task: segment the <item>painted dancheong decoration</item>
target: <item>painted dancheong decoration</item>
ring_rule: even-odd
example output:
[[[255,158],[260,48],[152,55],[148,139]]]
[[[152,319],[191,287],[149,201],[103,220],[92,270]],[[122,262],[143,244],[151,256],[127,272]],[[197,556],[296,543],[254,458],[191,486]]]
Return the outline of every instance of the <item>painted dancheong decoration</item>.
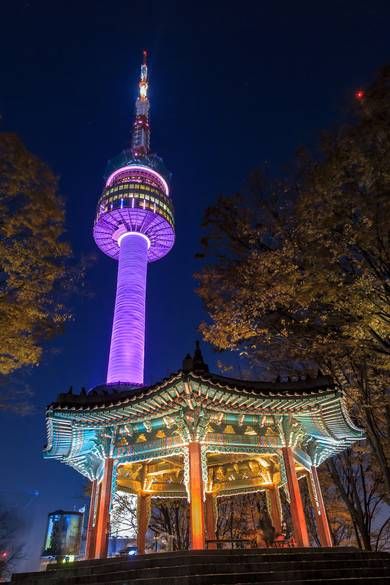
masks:
[[[68,464],[92,482],[92,489],[86,552],[86,558],[104,558],[107,554],[111,507],[115,493],[136,494],[138,523],[137,544],[139,554],[144,552],[152,497],[186,498],[189,502],[191,549],[203,549],[207,540],[214,540],[218,497],[254,492],[265,492],[269,512],[275,531],[280,533],[283,519],[281,491],[289,503],[295,544],[308,547],[309,541],[299,482],[304,477],[308,483],[320,541],[323,546],[332,546],[332,541],[316,468],[329,457],[340,452],[362,437],[362,432],[352,422],[345,407],[343,394],[334,387],[331,379],[320,374],[313,378],[270,382],[238,380],[210,373],[197,343],[194,354],[185,356],[181,369],[159,383],[149,387],[143,387],[145,308],[147,264],[166,255],[174,244],[173,210],[169,190],[169,176],[160,158],[150,153],[150,137],[147,63],[144,55],[139,86],[131,149],[124,151],[112,165],[98,207],[94,230],[95,241],[104,252],[118,261],[118,280],[107,382],[87,392],[61,394],[46,411],[48,442],[44,455]]]

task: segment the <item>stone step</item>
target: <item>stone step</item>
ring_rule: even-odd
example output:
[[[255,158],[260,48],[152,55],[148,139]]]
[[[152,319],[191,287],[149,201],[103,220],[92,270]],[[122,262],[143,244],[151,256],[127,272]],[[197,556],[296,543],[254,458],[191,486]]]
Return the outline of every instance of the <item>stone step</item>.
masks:
[[[313,579],[307,580],[293,581],[294,585],[389,585],[389,577],[368,577],[370,578],[350,577],[352,578],[334,579]],[[275,585],[275,581],[261,581],[263,582],[251,583],[238,583],[235,585]],[[291,581],[278,581],[276,585],[289,585]]]
[[[233,549],[190,551],[178,551],[163,553],[151,553],[134,557],[134,559],[145,561],[165,558],[165,560],[176,559],[179,557],[191,558],[203,558],[215,555],[241,556],[254,555],[258,556],[269,555],[290,555],[301,554],[320,555],[337,554],[353,553],[356,554],[367,554],[366,552],[352,547],[324,548],[295,548],[278,549],[274,548],[244,549]],[[79,566],[94,565],[103,563],[114,563],[119,561],[118,557],[103,559],[84,560],[76,562]],[[51,567],[55,570],[54,566],[48,566],[48,570],[51,570]]]
[[[374,569],[365,569],[361,567],[355,571],[347,569],[329,569],[318,571],[307,570],[305,571],[292,571],[287,573],[273,573],[267,572],[219,574],[194,575],[180,578],[140,579],[126,579],[99,581],[87,584],[90,585],[157,585],[157,583],[165,585],[240,585],[244,583],[248,585],[269,583],[269,585],[279,585],[284,582],[297,584],[302,582],[306,585],[311,581],[324,585],[333,579],[333,583],[339,582],[344,585],[346,579],[349,579],[349,583],[355,583],[358,578],[364,578],[372,583],[374,578],[381,578],[388,585],[390,581],[390,568]],[[84,581],[80,581],[78,585],[84,585]]]
[[[79,563],[73,563],[45,573],[15,574],[12,581],[21,583],[29,578],[44,578],[47,584],[58,582],[59,578],[70,579],[74,577],[114,574],[124,571],[130,575],[141,576],[145,571],[150,575],[156,574],[161,575],[169,575],[176,572],[180,575],[207,571],[212,567],[213,571],[226,567],[229,573],[231,567],[236,567],[238,563],[240,567],[252,567],[256,570],[260,569],[267,570],[286,570],[290,568],[306,567],[310,565],[317,568],[328,567],[329,559],[325,559],[319,555],[292,555],[288,559],[286,555],[264,555],[260,557],[257,555],[235,558],[231,556],[227,558],[217,554],[212,556],[202,557],[164,559],[161,554],[154,564],[150,558],[146,561],[141,559],[117,559],[113,562],[109,563],[102,560],[97,564],[89,565],[83,565]],[[373,566],[384,561],[390,561],[390,555],[386,553],[359,553],[348,553],[347,560],[345,555],[334,553],[331,560],[333,565],[343,565],[347,561],[349,566],[359,566],[363,564],[367,566]]]
[[[114,569],[108,565],[101,567],[100,571],[90,568],[80,569],[75,573],[69,573],[65,571],[58,571],[46,576],[45,585],[55,585],[65,578],[68,585],[76,585],[83,583],[105,582],[108,578],[119,580],[128,580],[185,577],[193,575],[233,573],[238,573],[237,563],[223,563],[219,562],[212,564],[183,564],[166,567],[143,567],[135,568],[129,563],[122,563]],[[288,561],[278,561],[258,562],[247,562],[239,564],[239,572],[248,573],[262,573],[271,572],[275,573],[297,571],[305,571],[309,569],[317,571],[329,568],[329,561],[322,560]],[[381,568],[386,565],[390,569],[390,555],[387,561],[379,558],[355,559],[348,559],[348,569],[356,569],[363,566],[367,568]],[[332,560],[332,569],[345,568],[345,559]]]
[[[23,585],[192,585],[227,585],[247,583],[281,583],[285,582],[306,583],[311,579],[323,585],[329,579],[336,585],[337,578],[341,583],[352,583],[351,579],[388,579],[387,585],[390,585],[390,554],[363,552],[356,549],[333,549],[292,549],[275,551],[270,549],[263,549],[243,551],[200,551],[154,554],[126,559],[119,558],[77,562],[44,572],[14,575],[11,582]]]
[[[127,558],[104,559],[92,561],[72,563],[66,565],[54,566],[47,572],[67,571],[72,572],[76,571],[80,574],[130,569],[150,569],[176,566],[184,561],[186,565],[209,565],[219,563],[253,563],[310,562],[323,560],[327,562],[345,560],[346,554],[338,551],[331,554],[325,553],[308,553],[303,550],[299,552],[286,554],[282,551],[278,554],[246,554],[234,555],[229,551],[215,551],[209,555],[187,555],[167,556],[160,554]],[[389,553],[362,552],[355,549],[348,552],[348,561],[359,559],[368,560],[381,558],[385,559],[390,557]]]
[[[279,583],[287,578],[289,582],[304,581],[314,579],[359,578],[387,577],[390,583],[390,562],[385,564],[380,562],[375,565],[338,566],[304,567],[287,567],[274,570],[259,566],[250,567],[244,566],[223,567],[222,572],[219,566],[210,571],[210,567],[206,570],[190,574],[187,566],[182,571],[180,566],[168,574],[164,573],[160,575],[141,575],[135,574],[131,571],[124,571],[88,576],[66,576],[54,573],[48,581],[47,574],[35,575],[28,583],[32,585],[44,584],[88,585],[183,585],[228,585],[242,583],[272,582]]]

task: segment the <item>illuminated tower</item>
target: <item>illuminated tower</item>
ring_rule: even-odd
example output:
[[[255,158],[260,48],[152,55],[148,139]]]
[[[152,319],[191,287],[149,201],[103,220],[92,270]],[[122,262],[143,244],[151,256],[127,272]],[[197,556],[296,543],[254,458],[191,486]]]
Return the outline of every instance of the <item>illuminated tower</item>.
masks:
[[[145,301],[146,297],[147,264],[165,256],[172,248],[175,236],[174,227],[173,207],[169,191],[169,174],[165,168],[162,159],[150,152],[150,138],[147,55],[144,50],[132,135],[131,148],[125,150],[114,160],[110,162],[105,187],[98,203],[93,233],[96,244],[104,253],[118,261],[118,271],[116,297],[107,378],[108,384],[121,382],[136,386],[142,385],[144,380]]]

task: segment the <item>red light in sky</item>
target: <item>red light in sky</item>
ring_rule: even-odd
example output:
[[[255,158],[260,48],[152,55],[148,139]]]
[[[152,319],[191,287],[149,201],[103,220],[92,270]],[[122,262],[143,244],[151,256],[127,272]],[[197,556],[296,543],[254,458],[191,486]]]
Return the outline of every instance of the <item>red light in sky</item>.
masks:
[[[356,99],[361,100],[365,97],[365,92],[362,90],[360,89],[355,92],[355,97]]]

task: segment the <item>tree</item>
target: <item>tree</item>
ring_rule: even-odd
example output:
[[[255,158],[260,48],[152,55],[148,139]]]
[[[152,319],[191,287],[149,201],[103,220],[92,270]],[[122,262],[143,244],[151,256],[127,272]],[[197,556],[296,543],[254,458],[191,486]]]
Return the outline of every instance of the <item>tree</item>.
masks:
[[[217,497],[217,511],[216,536],[219,540],[247,539],[258,540],[259,536],[266,545],[271,545],[275,537],[275,531],[267,507],[265,491],[246,494],[241,494],[229,496]]]
[[[383,480],[381,470],[376,459],[372,457],[363,446],[355,446],[327,461],[327,468],[340,496],[350,515],[358,546],[366,550],[376,550],[383,546],[382,536],[386,533],[390,520],[389,508],[382,506],[384,497],[382,488]]]
[[[111,530],[111,534],[116,536],[134,538],[137,532],[137,513],[136,496],[132,494],[128,494],[123,492],[117,492],[115,495],[112,507],[110,524]]]
[[[173,550],[188,550],[189,546],[189,508],[188,503],[185,499],[158,498],[153,501],[151,515],[150,528],[157,536],[161,534],[173,536]]]
[[[4,502],[0,502],[0,581],[7,579],[11,574],[16,562],[17,561],[22,558],[22,552],[23,546],[21,543],[21,532],[23,528],[22,522],[16,513],[11,509],[6,506]]]
[[[261,176],[254,177],[245,191],[229,197],[220,197],[215,206],[206,211],[202,256],[209,261],[198,275],[200,295],[209,314],[209,322],[201,324],[202,335],[219,350],[234,350],[248,356],[252,363],[263,362],[272,373],[295,374],[319,367],[331,374],[339,387],[343,389],[353,416],[366,431],[369,446],[382,471],[386,498],[390,499],[390,401],[387,388],[390,329],[390,250],[389,246],[390,166],[390,68],[386,67],[359,102],[350,121],[337,132],[324,138],[320,158],[314,159],[301,153],[293,176],[280,180],[266,180]]]
[[[259,522],[258,498],[258,494],[247,494],[249,495],[231,496],[226,496],[217,498],[217,511],[218,509],[216,528],[216,538],[222,540],[248,538],[248,535],[255,537]]]
[[[156,536],[165,535],[173,536],[173,550],[187,550],[189,547],[189,525],[188,518],[189,510],[187,501],[182,499],[162,498],[152,498],[151,517],[149,523],[149,528]],[[137,533],[137,514],[136,495],[121,492],[117,492],[113,504],[110,523],[112,535],[135,538]]]
[[[264,363],[274,377],[278,373],[295,375],[318,367],[331,374],[336,384],[343,390],[349,409],[357,424],[364,428],[367,438],[363,455],[358,447],[329,463],[337,493],[350,513],[357,541],[366,548],[382,544],[390,529],[387,522],[380,529],[373,516],[389,515],[383,499],[390,499],[390,405],[387,387],[390,328],[390,251],[389,247],[390,163],[390,70],[387,66],[359,102],[350,120],[336,133],[323,138],[321,155],[313,160],[306,154],[301,154],[293,176],[277,181],[255,176],[244,191],[229,197],[222,197],[206,213],[202,255],[209,261],[199,274],[199,293],[209,313],[210,321],[201,325],[204,337],[220,350],[234,350],[247,355],[253,364]],[[346,524],[337,531],[348,535],[349,529]]]
[[[63,239],[65,230],[64,223],[65,218],[63,202],[58,193],[58,180],[46,164],[28,151],[20,139],[15,134],[1,133],[0,138],[0,365],[0,376],[5,376],[25,366],[36,365],[40,360],[44,342],[60,332],[71,315],[64,304],[64,293],[72,287],[73,275],[67,264],[71,254],[70,245]]]
[[[354,536],[354,529],[351,517],[347,507],[342,499],[338,490],[329,473],[326,464],[319,467],[319,476],[321,488],[323,495],[328,516],[330,529],[332,536],[332,540],[335,546],[345,546],[358,545]]]

